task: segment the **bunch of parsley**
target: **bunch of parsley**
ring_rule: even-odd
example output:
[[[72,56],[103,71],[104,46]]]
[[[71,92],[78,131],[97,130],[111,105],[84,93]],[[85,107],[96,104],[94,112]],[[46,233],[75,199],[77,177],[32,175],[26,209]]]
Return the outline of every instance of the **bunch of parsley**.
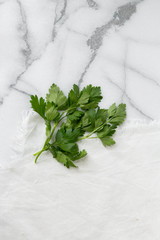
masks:
[[[79,151],[77,142],[84,139],[99,138],[102,142],[104,146],[110,146],[116,143],[111,136],[115,133],[117,127],[123,122],[126,117],[126,105],[121,103],[117,107],[115,103],[108,108],[110,109],[101,109],[98,105],[102,99],[101,92],[101,88],[90,85],[86,86],[80,91],[78,86],[74,84],[67,97],[63,93],[55,83],[50,87],[49,92],[46,96],[46,99],[42,98],[38,99],[37,95],[34,96],[32,95],[30,100],[32,108],[36,112],[44,119],[46,126],[46,140],[42,149],[38,152],[34,154],[36,163],[38,158],[42,152],[46,151],[50,151],[54,158],[68,168],[71,166],[73,167],[77,167],[74,163],[74,161],[79,159],[85,157],[87,153],[85,150]],[[55,134],[56,127],[58,129]],[[95,133],[94,137],[90,137]]]

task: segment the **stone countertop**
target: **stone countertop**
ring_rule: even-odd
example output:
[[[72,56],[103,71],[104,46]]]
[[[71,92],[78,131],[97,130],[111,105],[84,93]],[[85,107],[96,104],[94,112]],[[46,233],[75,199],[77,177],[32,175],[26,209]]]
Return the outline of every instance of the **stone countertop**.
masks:
[[[150,121],[160,118],[160,30],[159,26],[160,20],[160,0],[154,0],[58,0],[0,0],[0,117],[0,142],[1,146],[0,153],[0,163],[2,164],[10,159],[11,153],[11,145],[24,111],[30,109],[29,99],[31,94],[35,94],[44,96],[50,86],[53,82],[60,86],[66,94],[71,87],[75,83],[82,87],[88,84],[98,85],[102,87],[103,99],[101,106],[107,107],[114,102],[119,103],[124,101],[127,105],[127,119],[143,119]]]

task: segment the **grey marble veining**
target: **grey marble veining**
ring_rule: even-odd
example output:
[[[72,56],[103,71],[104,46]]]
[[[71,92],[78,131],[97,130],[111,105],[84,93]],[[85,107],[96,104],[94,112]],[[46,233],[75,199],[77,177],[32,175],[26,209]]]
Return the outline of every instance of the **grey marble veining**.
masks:
[[[104,36],[109,30],[110,29],[115,26],[122,26],[125,22],[129,20],[133,13],[134,14],[136,11],[136,6],[138,3],[136,0],[135,2],[131,2],[127,3],[126,4],[119,7],[118,8],[114,13],[112,19],[108,22],[100,27],[96,28],[96,29],[92,35],[87,41],[87,45],[89,46],[92,51],[92,55],[81,76],[79,80],[78,85],[80,86],[87,71],[94,60],[97,54],[98,49],[100,48],[103,42],[103,38]],[[140,2],[143,0],[139,1]]]
[[[50,85],[54,82],[58,84],[66,93],[72,86],[75,83],[82,87],[88,84],[99,85],[102,87],[102,91],[104,98],[101,105],[107,107],[114,102],[119,103],[124,101],[127,105],[127,115],[128,119],[143,119],[150,121],[160,118],[160,70],[159,66],[160,58],[160,32],[159,28],[160,16],[159,12],[160,6],[160,0],[76,0],[60,0],[56,1],[50,0],[0,0],[0,112],[1,116],[0,123],[0,143],[3,147],[0,152],[1,162],[9,161],[11,153],[10,146],[12,143],[22,116],[24,111],[30,109],[29,98],[31,94],[36,94],[44,96]]]

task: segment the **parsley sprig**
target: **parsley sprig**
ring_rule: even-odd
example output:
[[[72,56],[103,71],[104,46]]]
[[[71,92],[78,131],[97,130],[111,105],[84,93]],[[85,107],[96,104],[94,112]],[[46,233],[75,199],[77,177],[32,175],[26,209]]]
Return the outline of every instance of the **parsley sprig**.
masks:
[[[85,157],[87,154],[86,150],[79,151],[77,142],[86,139],[99,138],[102,142],[104,146],[110,146],[116,143],[111,136],[115,133],[117,127],[122,124],[126,116],[126,105],[122,103],[117,106],[115,103],[110,106],[109,109],[101,109],[98,105],[102,99],[101,92],[101,88],[90,85],[86,86],[80,91],[78,86],[74,84],[67,97],[63,93],[56,84],[52,84],[47,95],[46,94],[46,99],[42,98],[39,99],[37,95],[34,96],[32,95],[30,100],[32,108],[36,112],[44,119],[46,127],[46,140],[41,150],[34,154],[36,163],[39,156],[45,151],[49,151],[57,161],[63,164],[68,168],[71,166],[73,167],[77,167],[74,162],[74,161],[79,159]],[[55,134],[55,132],[58,127],[58,129]]]

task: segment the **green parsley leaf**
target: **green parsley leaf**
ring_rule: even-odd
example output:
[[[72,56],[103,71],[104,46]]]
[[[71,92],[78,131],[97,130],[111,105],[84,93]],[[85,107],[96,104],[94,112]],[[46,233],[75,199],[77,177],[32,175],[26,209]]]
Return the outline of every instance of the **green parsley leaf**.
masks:
[[[82,92],[78,101],[78,105],[82,106],[86,104],[87,102],[88,104],[89,98],[89,93],[86,92]]]
[[[74,161],[85,157],[87,154],[86,150],[82,149],[84,150],[81,151],[77,154],[73,156],[72,154],[71,158],[73,162]]]
[[[86,131],[90,132],[94,130],[95,129],[99,128],[102,124],[106,122],[107,114],[107,112],[102,109],[98,108],[97,112],[96,110],[91,108],[92,109],[87,110],[82,118],[82,128]],[[98,131],[101,129],[96,130]]]
[[[78,138],[80,134],[81,130],[77,128],[75,129],[70,128],[64,129],[66,128],[61,128],[57,131],[56,136],[56,142],[60,143],[61,142],[72,142],[72,143],[77,141]]]
[[[104,137],[105,136],[112,136],[115,132],[115,126],[109,125],[108,125],[104,126],[104,127],[101,131],[97,132],[97,136],[100,138]]]
[[[100,87],[93,87],[92,85],[88,85],[86,88],[85,86],[81,92],[81,95],[79,100],[80,102],[79,103],[81,108],[85,110],[86,109],[95,108],[97,107],[99,102],[100,102],[102,98],[101,94],[101,90]],[[81,101],[80,100],[83,96],[83,99],[85,99],[85,102]]]
[[[114,144],[115,144],[115,142],[111,137],[107,136],[104,137],[99,139],[102,141],[102,142],[104,146],[110,146]]]
[[[101,119],[103,123],[104,122],[105,122],[107,118],[108,114],[108,110],[106,109],[100,109],[98,106],[96,117],[96,119]]]
[[[95,109],[89,109],[89,110],[85,112],[84,116],[82,118],[82,127],[84,131],[88,131],[89,132],[93,131],[95,124],[96,113]]]
[[[58,110],[65,110],[67,107],[67,99],[63,92],[62,92],[56,84],[52,84],[51,88],[50,86],[49,92],[46,96],[47,103],[48,102],[52,103],[53,102],[58,108]]]
[[[109,118],[115,115],[117,107],[116,108],[116,103],[114,103],[109,107],[108,112],[108,116]]]
[[[52,121],[56,119],[60,116],[60,114],[57,110],[56,105],[52,102],[47,102],[45,110],[45,112],[47,120]]]
[[[56,143],[58,147],[64,151],[72,153],[78,153],[78,146],[75,142],[77,141],[78,137],[80,134],[80,129],[75,129],[67,128],[69,129],[62,128],[58,130],[56,136]]]
[[[57,151],[57,153],[56,157],[57,161],[64,164],[64,166],[66,166],[68,168],[71,166],[76,168],[78,166],[74,165],[74,164],[69,157],[60,151]]]
[[[76,110],[76,111],[69,115],[68,114],[68,118],[71,122],[79,120],[84,114],[84,112]]]
[[[112,123],[116,125],[119,125],[123,123],[126,117],[126,105],[122,103],[121,104],[120,103],[118,107],[116,107],[116,110],[115,108],[114,113],[112,113],[110,121],[110,123]]]
[[[79,88],[75,83],[73,86],[73,89],[71,89],[68,95],[68,100],[69,106],[77,104],[79,97]]]
[[[36,96],[31,95],[31,99],[30,102],[32,107],[34,111],[38,113],[44,120],[45,118],[45,109],[46,105],[45,100],[41,97],[39,100],[37,95],[34,95]]]

